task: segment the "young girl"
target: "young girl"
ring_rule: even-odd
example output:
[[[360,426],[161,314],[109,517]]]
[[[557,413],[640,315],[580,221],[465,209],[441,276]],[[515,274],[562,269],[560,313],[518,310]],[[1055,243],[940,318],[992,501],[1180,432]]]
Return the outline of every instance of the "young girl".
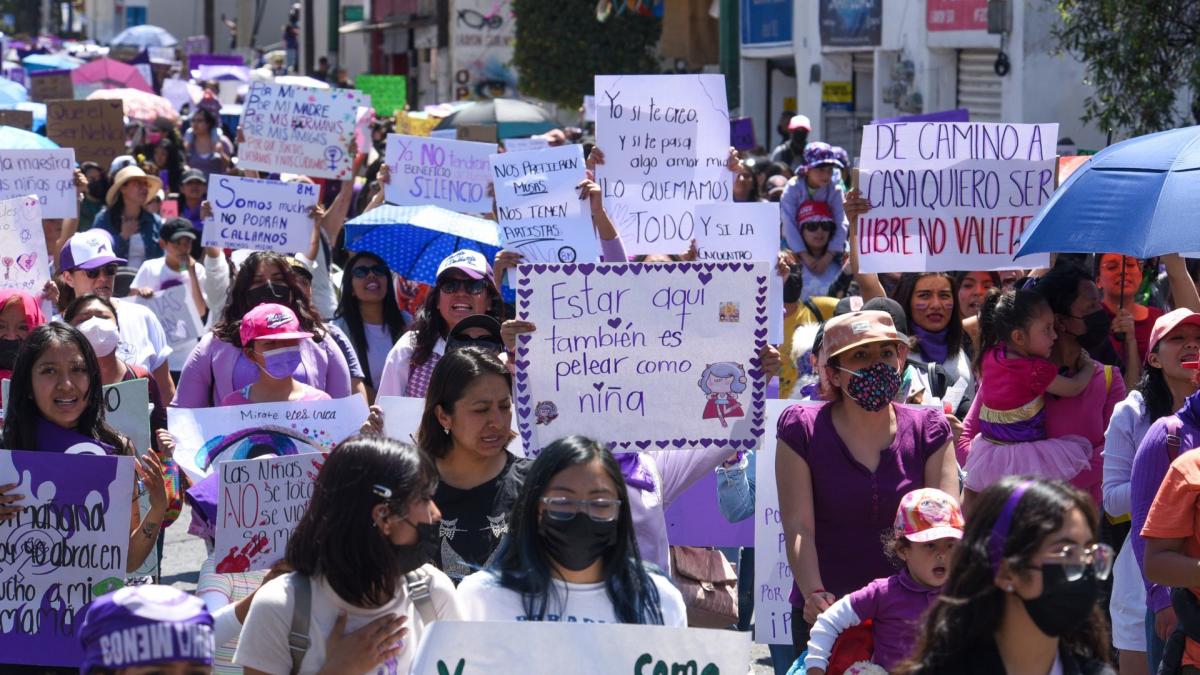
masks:
[[[297,380],[293,376],[301,361],[300,341],[311,340],[314,334],[300,330],[300,323],[295,313],[287,306],[266,302],[251,309],[243,318],[239,330],[245,356],[259,368],[260,374],[256,381],[230,393],[222,401],[222,405],[231,405],[283,401],[330,400],[329,394]]]
[[[908,493],[901,500],[892,531],[885,535],[885,549],[891,559],[905,563],[905,569],[890,577],[878,579],[837,601],[820,615],[811,630],[805,667],[807,675],[825,675],[835,641],[842,632],[867,620],[872,620],[873,652],[871,662],[889,671],[910,653],[915,643],[921,614],[936,600],[947,577],[951,554],[963,535],[964,521],[960,508],[954,498],[938,489],[922,488]]]
[[[736,394],[743,392],[747,386],[747,379],[744,369],[740,364],[732,362],[719,362],[707,366],[701,375],[698,385],[706,395],[707,400],[703,413],[703,419],[719,419],[722,427],[728,427],[727,418],[744,416],[744,412],[737,400]]]
[[[834,254],[844,250],[847,242],[847,224],[843,207],[844,195],[840,185],[833,181],[835,169],[846,170],[830,145],[820,142],[811,142],[804,148],[804,162],[793,179],[788,182],[781,199],[781,215],[783,235],[791,251],[795,252],[804,265],[820,274],[833,262]],[[798,220],[801,204],[809,199],[826,204],[830,211],[835,227],[828,240],[828,246],[819,257],[814,257],[805,244],[802,232],[802,223]]]
[[[1058,369],[1048,358],[1056,338],[1053,312],[1043,296],[1030,290],[1001,291],[994,289],[989,292],[980,311],[981,344],[975,367],[981,378],[980,434],[973,439],[965,468],[967,475],[963,485],[969,492],[978,492],[1007,475],[1031,475],[1043,478],[1068,480],[1089,466],[1093,450],[1091,443],[1081,436],[1046,437],[1044,393],[1070,398],[1083,393],[1094,373],[1094,363],[1084,350],[1079,354],[1077,374],[1069,378],[1058,374]]]

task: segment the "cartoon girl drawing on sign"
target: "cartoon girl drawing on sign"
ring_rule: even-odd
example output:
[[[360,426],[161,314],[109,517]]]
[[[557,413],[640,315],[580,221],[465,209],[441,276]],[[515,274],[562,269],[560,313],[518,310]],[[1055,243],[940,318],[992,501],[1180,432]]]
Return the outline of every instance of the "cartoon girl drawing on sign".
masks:
[[[707,396],[707,400],[703,413],[703,419],[718,419],[723,427],[728,427],[727,418],[744,417],[744,412],[735,395],[745,391],[747,384],[747,379],[744,368],[741,364],[734,362],[719,362],[714,364],[707,365],[700,378],[698,385]]]

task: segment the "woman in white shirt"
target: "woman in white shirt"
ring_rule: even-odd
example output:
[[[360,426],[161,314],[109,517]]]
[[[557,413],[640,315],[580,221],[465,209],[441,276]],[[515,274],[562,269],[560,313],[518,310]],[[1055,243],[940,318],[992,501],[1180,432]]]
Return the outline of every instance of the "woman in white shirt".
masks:
[[[319,470],[312,497],[287,546],[286,560],[296,572],[269,581],[256,593],[243,627],[234,661],[247,675],[332,674],[374,673],[381,666],[385,672],[407,673],[422,635],[434,620],[461,618],[452,582],[441,572],[427,563],[431,541],[435,541],[440,514],[432,500],[438,477],[432,461],[412,447],[385,437],[356,437],[342,443]],[[299,626],[307,625],[307,647],[300,646],[299,668],[294,671],[289,636]]]
[[[514,511],[509,538],[502,545],[494,568],[469,575],[458,588],[465,619],[489,621],[564,621],[586,623],[624,623],[687,626],[686,610],[681,596],[668,579],[646,567],[640,558],[625,483],[618,462],[603,445],[582,436],[569,436],[545,447],[530,467]]]

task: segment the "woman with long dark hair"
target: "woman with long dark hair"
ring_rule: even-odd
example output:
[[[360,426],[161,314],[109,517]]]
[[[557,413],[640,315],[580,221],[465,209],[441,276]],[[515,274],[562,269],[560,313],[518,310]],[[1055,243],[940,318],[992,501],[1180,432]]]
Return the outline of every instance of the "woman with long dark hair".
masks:
[[[893,672],[910,675],[977,673],[1070,673],[1092,675],[1115,673],[1107,664],[1108,646],[1104,619],[1099,611],[1100,583],[1111,572],[1113,550],[1097,541],[1099,515],[1088,495],[1062,482],[1009,477],[980,492],[941,595],[928,613],[914,656]]]
[[[224,174],[228,170],[233,149],[232,144],[223,134],[217,114],[206,107],[198,107],[191,118],[191,124],[184,136],[188,167],[204,172],[205,176],[212,174]]]
[[[687,626],[686,609],[681,595],[667,578],[646,568],[640,556],[625,481],[617,461],[602,444],[581,436],[569,436],[545,446],[531,466],[514,509],[509,537],[503,543],[493,567],[465,578],[458,589],[465,617],[471,620],[604,622]]]
[[[364,372],[369,402],[374,400],[377,383],[381,381],[386,360],[392,348],[405,332],[406,321],[397,301],[391,270],[383,260],[373,253],[361,252],[351,256],[344,268],[343,281],[338,307],[332,323],[340,328],[349,338],[361,363],[365,365]]]
[[[433,621],[459,619],[460,611],[452,583],[429,563],[429,541],[436,535],[440,514],[432,499],[439,481],[431,459],[411,446],[379,436],[349,438],[328,456],[316,479],[311,498],[287,545],[286,561],[295,572],[272,580],[256,592],[243,626],[234,660],[249,675],[260,673],[365,673],[383,667],[383,672],[407,673],[423,633]],[[293,669],[293,651],[289,648],[296,603],[307,597],[308,630],[298,669]]]
[[[299,285],[295,274],[285,257],[273,252],[258,251],[250,255],[239,269],[231,287],[220,320],[211,332],[203,336],[189,357],[181,373],[173,405],[190,408],[215,406],[232,392],[241,389],[259,378],[259,367],[244,354],[240,334],[241,319],[256,305],[270,302],[285,305],[295,313],[304,332],[313,333],[313,338],[300,344],[301,360],[294,373],[296,379],[310,386],[323,390],[333,398],[342,398],[351,395],[350,373],[345,358],[336,344],[331,340],[319,315],[313,310],[308,296]]]
[[[130,165],[120,169],[113,178],[113,182],[106,195],[106,207],[96,215],[92,227],[105,230],[113,236],[113,255],[125,259],[125,265],[137,269],[146,260],[164,256],[159,240],[161,220],[158,216],[146,209],[146,205],[162,187],[161,180],[156,176],[149,176],[140,167]]]

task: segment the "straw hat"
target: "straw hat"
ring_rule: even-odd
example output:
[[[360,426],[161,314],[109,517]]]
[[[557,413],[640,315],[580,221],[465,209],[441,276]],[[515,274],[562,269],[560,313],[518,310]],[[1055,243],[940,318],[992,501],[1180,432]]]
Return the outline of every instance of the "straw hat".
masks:
[[[162,189],[162,181],[157,177],[146,174],[142,169],[136,166],[126,166],[118,171],[106,195],[106,205],[112,207],[123,185],[133,179],[142,179],[148,181],[147,204],[157,196],[158,191]]]

